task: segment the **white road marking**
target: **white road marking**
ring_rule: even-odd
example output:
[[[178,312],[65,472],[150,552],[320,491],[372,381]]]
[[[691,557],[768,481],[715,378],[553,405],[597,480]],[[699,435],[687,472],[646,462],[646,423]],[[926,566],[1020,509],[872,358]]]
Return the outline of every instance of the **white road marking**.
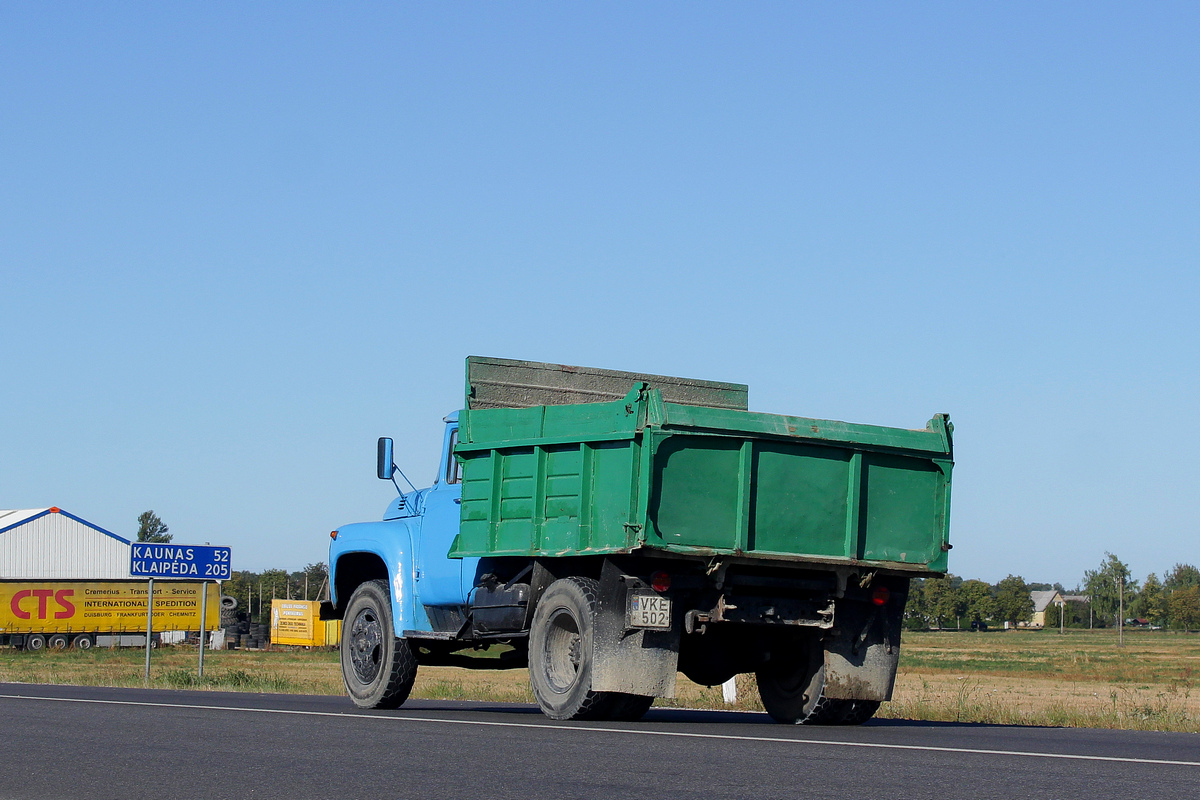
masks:
[[[1190,761],[1074,754],[861,742],[836,741],[779,737],[735,735],[640,729],[616,728],[548,723],[524,723],[478,720],[469,720],[393,715],[380,715],[350,712],[327,712],[211,705],[75,698],[63,698],[0,694],[0,699],[24,700],[122,706],[276,714],[390,722],[409,722],[434,724],[600,733],[687,738],[723,741],[735,741],[934,752],[1047,759],[1200,767],[1200,761]]]

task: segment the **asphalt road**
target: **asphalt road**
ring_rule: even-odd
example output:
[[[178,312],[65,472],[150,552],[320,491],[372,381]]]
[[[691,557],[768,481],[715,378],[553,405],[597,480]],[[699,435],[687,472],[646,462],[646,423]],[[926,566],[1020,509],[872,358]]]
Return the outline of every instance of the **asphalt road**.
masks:
[[[478,800],[732,798],[935,798],[943,800],[962,798],[1200,798],[1200,735],[906,722],[878,720],[856,728],[782,727],[755,713],[653,710],[639,723],[556,723],[525,705],[415,701],[394,712],[361,712],[344,698],[302,696],[0,684],[0,798],[289,798],[470,798]]]

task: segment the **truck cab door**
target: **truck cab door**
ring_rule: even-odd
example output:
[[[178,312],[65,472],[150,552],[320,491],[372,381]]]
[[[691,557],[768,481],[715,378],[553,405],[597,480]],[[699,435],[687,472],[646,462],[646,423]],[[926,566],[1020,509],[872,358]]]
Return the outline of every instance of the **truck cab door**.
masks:
[[[419,602],[424,605],[437,606],[457,606],[464,605],[473,582],[477,559],[450,559],[447,554],[459,531],[461,511],[461,484],[459,467],[452,455],[452,449],[457,440],[457,422],[447,425],[439,478],[425,496],[417,548],[416,589]]]

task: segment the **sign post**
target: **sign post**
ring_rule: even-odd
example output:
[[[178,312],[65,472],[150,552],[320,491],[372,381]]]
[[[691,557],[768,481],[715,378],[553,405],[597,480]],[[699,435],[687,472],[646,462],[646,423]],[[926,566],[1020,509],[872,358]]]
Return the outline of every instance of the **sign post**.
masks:
[[[207,584],[209,583],[206,581],[202,583],[201,594],[201,602],[200,623],[198,657],[198,678],[203,678],[203,667],[206,633]]]
[[[218,546],[180,545],[161,543],[139,543],[131,544],[130,572],[134,577],[146,576],[148,580],[145,682],[149,681],[151,650],[153,602],[153,586],[155,578],[190,578],[202,581],[200,648],[198,671],[202,677],[205,616],[206,610],[207,582],[211,580],[225,580],[231,577],[231,548]]]
[[[148,684],[150,674],[151,656],[152,630],[153,598],[153,589],[154,581],[151,577],[148,582],[146,627],[146,647],[145,664],[144,681]]]

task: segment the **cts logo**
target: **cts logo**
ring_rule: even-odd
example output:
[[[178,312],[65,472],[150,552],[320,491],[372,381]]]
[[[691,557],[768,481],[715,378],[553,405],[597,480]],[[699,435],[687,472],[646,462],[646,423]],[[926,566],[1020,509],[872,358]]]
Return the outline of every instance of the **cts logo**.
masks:
[[[14,593],[10,602],[10,609],[16,618],[30,620],[33,612],[22,609],[22,601],[32,597],[37,599],[37,619],[48,620],[48,600],[52,597],[62,610],[54,610],[54,619],[67,619],[73,616],[76,609],[75,604],[68,599],[74,595],[74,589],[63,589],[56,591],[49,589],[27,589]]]

